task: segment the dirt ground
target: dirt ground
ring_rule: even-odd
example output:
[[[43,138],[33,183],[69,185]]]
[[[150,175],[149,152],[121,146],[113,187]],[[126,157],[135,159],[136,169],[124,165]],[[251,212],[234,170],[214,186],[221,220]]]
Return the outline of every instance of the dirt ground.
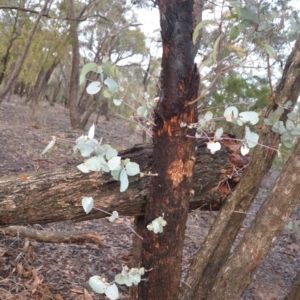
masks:
[[[115,274],[121,272],[122,264],[131,265],[132,251],[131,245],[132,235],[131,231],[119,222],[110,223],[105,219],[78,223],[66,222],[44,225],[35,225],[31,227],[41,230],[65,231],[70,230],[82,230],[91,231],[103,237],[105,248],[99,248],[93,244],[81,245],[53,244],[39,243],[26,239],[5,236],[0,229],[0,299],[37,299],[76,300],[105,299],[102,295],[97,295],[89,288],[88,280],[91,275],[103,275],[111,282]],[[73,141],[85,132],[78,130],[71,130],[69,122],[68,110],[58,105],[52,107],[43,102],[40,117],[40,129],[33,128],[29,115],[29,107],[24,105],[21,99],[15,97],[9,102],[5,102],[0,105],[0,176],[6,174],[15,174],[21,177],[38,169],[51,169],[67,164],[76,166],[78,158],[72,155],[72,143],[59,141],[54,148],[48,154],[46,158],[39,155],[53,136]],[[299,246],[300,232],[298,225],[293,229],[286,228],[277,239],[267,258],[263,262],[258,270],[252,283],[244,293],[243,300],[268,300],[283,299],[290,287],[293,279],[300,266],[300,250]],[[135,131],[133,127],[114,117],[107,123],[102,116],[96,130],[97,135],[110,144],[120,150],[141,142],[141,132]],[[188,267],[189,260],[201,245],[214,218],[213,213],[196,211],[189,215],[184,251],[183,277]],[[240,237],[250,223],[279,173],[273,169],[262,184],[260,191],[244,224],[240,231]],[[300,206],[298,205],[290,219],[296,226],[300,215]],[[120,286],[120,299],[127,299],[127,289]],[[93,115],[91,122],[96,119]]]

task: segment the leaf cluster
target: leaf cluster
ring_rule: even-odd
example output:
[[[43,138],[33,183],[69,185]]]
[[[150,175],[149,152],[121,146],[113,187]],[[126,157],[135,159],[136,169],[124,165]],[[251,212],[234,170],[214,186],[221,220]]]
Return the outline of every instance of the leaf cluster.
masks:
[[[77,166],[80,171],[84,173],[88,173],[91,171],[103,172],[110,173],[115,180],[120,181],[120,192],[124,192],[128,188],[129,184],[128,176],[134,176],[140,173],[140,169],[138,164],[134,162],[130,162],[130,159],[122,160],[117,151],[107,144],[101,145],[101,142],[94,138],[94,132],[96,126],[92,125],[87,136],[81,136],[76,140],[76,144],[73,149],[75,152],[79,151],[83,157],[87,158],[84,163]]]

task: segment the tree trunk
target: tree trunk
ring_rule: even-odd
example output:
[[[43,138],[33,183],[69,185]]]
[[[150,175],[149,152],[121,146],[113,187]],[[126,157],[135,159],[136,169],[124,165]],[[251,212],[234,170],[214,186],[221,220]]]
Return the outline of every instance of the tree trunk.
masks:
[[[192,36],[194,23],[193,14],[194,0],[181,1],[177,0],[162,0],[158,2],[160,14],[163,49],[161,81],[161,94],[155,113],[155,126],[153,130],[153,142],[154,142],[152,171],[159,175],[151,177],[149,195],[146,209],[143,239],[142,258],[142,265],[147,271],[145,278],[139,285],[139,299],[155,299],[174,300],[178,297],[181,274],[183,242],[187,217],[193,184],[193,171],[195,158],[195,140],[186,135],[194,135],[195,131],[185,127],[181,127],[181,123],[191,124],[197,121],[196,102],[191,106],[187,103],[197,98],[199,83],[199,77],[197,69],[194,63],[194,49],[192,41]],[[155,234],[145,227],[159,216],[164,216],[167,223],[162,233]]]
[[[73,0],[68,0],[68,16],[70,19],[69,23],[70,25],[70,34],[72,49],[72,56],[71,73],[70,77],[69,96],[68,102],[69,106],[70,117],[71,127],[73,128],[77,128],[80,122],[80,118],[78,109],[77,105],[77,101],[79,86],[79,67],[80,61],[79,44],[78,33],[77,31],[79,22],[76,19],[74,8],[74,4]]]
[[[45,0],[45,1],[44,5],[39,13],[35,22],[29,33],[29,34],[23,49],[17,61],[13,70],[4,87],[1,89],[0,94],[0,104],[4,99],[4,98],[10,90],[14,82],[18,76],[26,57],[31,43],[34,35],[38,27],[40,21],[42,17],[45,13],[47,9],[48,3],[49,5],[50,0]]]
[[[143,215],[148,196],[149,176],[131,178],[129,188],[125,193],[119,193],[120,183],[113,180],[110,175],[105,174],[101,176],[97,173],[84,174],[77,171],[75,165],[70,169],[57,169],[53,171],[39,172],[23,176],[8,176],[0,177],[0,226],[19,225],[55,222],[67,220],[77,221],[107,217],[104,213],[93,211],[86,216],[81,205],[81,199],[86,196],[94,197],[96,207],[100,207],[107,211],[117,210],[120,215],[129,216]],[[239,175],[227,181],[227,175],[232,174],[235,167],[234,161],[230,161],[231,148],[225,148],[213,155],[206,148],[204,142],[199,142],[196,155],[194,181],[193,186],[194,194],[190,203],[190,209],[202,208],[203,209],[218,209],[224,199],[229,192],[226,188],[227,184],[234,186],[239,179]],[[153,150],[153,145],[141,145],[121,152],[122,157],[129,158],[140,165],[142,171],[146,173],[152,170]]]
[[[245,217],[245,214],[234,214],[233,211],[247,212],[258,191],[259,187],[264,176],[270,168],[274,159],[276,152],[266,148],[260,147],[256,147],[251,160],[251,164],[244,178],[238,186],[235,193],[228,198],[225,205],[219,213],[216,223],[213,226],[203,245],[193,260],[185,282],[188,284],[182,286],[180,299],[207,299],[207,295],[210,291],[214,281],[219,271],[229,255],[231,247],[242,223]],[[287,60],[282,78],[276,90],[276,100],[278,104],[283,105],[290,99],[292,102],[291,107],[295,106],[300,90],[300,66],[299,68],[300,54],[299,41],[297,41],[292,51]],[[279,136],[273,132],[268,127],[264,126],[261,131],[259,140],[261,144],[269,146],[273,148],[277,148],[279,144]],[[288,111],[287,109],[281,118],[285,120]]]
[[[238,245],[235,249],[233,253],[223,266],[216,279],[211,292],[206,300],[239,299],[245,289],[251,282],[253,275],[260,263],[268,253],[274,240],[281,232],[289,216],[299,199],[300,195],[299,184],[300,186],[300,178],[298,175],[300,164],[300,142],[298,141],[293,152],[284,167],[271,192],[263,204],[256,217]]]
[[[39,127],[40,125],[38,113],[39,111],[39,103],[38,105],[39,99],[40,99],[44,96],[45,92],[45,88],[52,74],[58,63],[54,61],[50,69],[46,70],[41,70],[38,75],[37,78],[35,85],[30,95],[29,96],[31,112],[31,120],[34,122],[35,126]]]

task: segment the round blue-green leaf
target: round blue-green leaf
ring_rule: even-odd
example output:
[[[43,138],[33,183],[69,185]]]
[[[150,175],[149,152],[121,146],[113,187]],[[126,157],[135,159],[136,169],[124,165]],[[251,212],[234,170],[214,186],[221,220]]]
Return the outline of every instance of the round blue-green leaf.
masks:
[[[120,177],[119,179],[121,184],[120,187],[120,192],[123,192],[128,188],[129,184],[127,173],[125,169],[122,169],[120,173]]]
[[[249,148],[252,148],[256,146],[258,142],[259,138],[259,135],[255,133],[250,131],[249,127],[246,126],[245,129],[246,132],[245,137],[246,142]]]
[[[105,164],[106,162],[103,157],[99,156],[94,156],[88,159],[84,162],[84,166],[90,171],[94,171],[99,172],[101,170],[102,164]]]
[[[139,285],[138,284],[141,280],[141,275],[140,273],[136,273],[132,275],[131,274],[131,279],[133,284],[135,285]]]
[[[117,106],[120,106],[122,104],[123,100],[121,100],[113,99],[113,103]]]
[[[140,169],[138,164],[134,162],[128,162],[125,167],[126,169],[127,174],[130,176],[134,176],[140,173]]]
[[[291,112],[287,114],[288,119],[292,121],[296,121],[297,119],[297,114],[295,112]]]
[[[252,124],[253,125],[257,124],[259,120],[259,116],[257,112],[251,111],[245,111],[247,112],[242,112],[239,114],[240,118],[244,123],[248,122]]]
[[[81,164],[76,167],[82,172],[84,173],[88,173],[91,171],[86,167],[83,165],[85,164]]]
[[[118,168],[120,166],[121,162],[121,157],[117,156],[112,157],[107,163],[108,168],[109,166],[109,170],[114,170]]]
[[[294,147],[293,146],[293,142],[294,138],[292,134],[288,132],[287,132],[282,135],[281,136],[281,141],[284,143],[285,147],[290,148]]]
[[[92,82],[88,85],[86,89],[87,93],[92,95],[98,93],[101,89],[101,83],[98,81],[94,81]]]
[[[215,133],[214,137],[214,141],[218,141],[221,137],[223,133],[223,128],[221,127],[222,128],[218,128]]]
[[[206,121],[210,121],[212,119],[213,115],[214,114],[210,111],[207,111],[205,115],[204,116],[204,120]]]
[[[290,109],[290,107],[292,104],[292,103],[289,99],[284,105],[285,110],[286,109]]]
[[[286,128],[289,130],[293,130],[295,127],[294,122],[293,124],[293,120],[292,122],[289,118],[286,122]]]
[[[114,80],[110,78],[107,78],[104,82],[107,86],[110,92],[113,94],[117,92],[119,86],[117,82]]]
[[[107,290],[107,284],[102,281],[100,277],[95,275],[96,276],[92,276],[89,280],[89,284],[93,290],[97,293],[102,294]]]
[[[276,133],[282,134],[287,131],[286,130],[286,129],[283,122],[284,121],[278,121],[274,123],[272,127],[272,131]]]
[[[106,155],[105,155],[107,160],[111,159],[113,157],[117,156],[118,154],[117,150],[113,149],[114,148],[110,148],[106,151]]]
[[[117,283],[121,285],[125,284],[125,277],[121,274],[117,274],[117,276],[116,274],[114,278],[116,282]]]
[[[236,118],[238,117],[238,110],[237,108],[233,106],[230,106],[226,108],[224,112],[224,116],[226,119],[226,121],[231,122]]]
[[[82,144],[84,145],[81,145],[76,148],[74,146],[74,149],[77,149],[73,151],[75,151],[78,149],[83,157],[87,157],[91,155],[91,154],[94,150],[95,149],[91,146],[86,144]]]
[[[147,108],[145,104],[142,104],[144,105],[138,107],[137,109],[137,113],[139,116],[143,116],[146,117],[148,113],[147,110]]]

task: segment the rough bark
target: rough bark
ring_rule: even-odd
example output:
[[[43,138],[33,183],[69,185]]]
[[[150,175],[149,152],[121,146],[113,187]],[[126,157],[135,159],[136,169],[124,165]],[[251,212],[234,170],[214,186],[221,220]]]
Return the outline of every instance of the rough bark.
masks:
[[[289,216],[299,199],[300,195],[299,185],[300,179],[298,172],[300,165],[300,144],[299,140],[293,152],[284,167],[272,190],[263,204],[256,217],[238,245],[235,249],[233,253],[220,270],[207,300],[235,299],[239,299],[246,287],[250,284],[253,275],[260,263],[268,253],[274,240],[280,233]]]
[[[146,281],[139,283],[139,299],[159,299],[172,300],[178,298],[182,261],[182,253],[185,229],[191,194],[193,178],[193,170],[195,159],[195,144],[194,139],[188,138],[187,135],[194,135],[194,131],[188,128],[180,126],[182,122],[189,124],[196,122],[197,118],[196,106],[187,104],[198,97],[199,77],[197,69],[194,63],[194,50],[192,42],[193,22],[193,0],[182,1],[178,0],[162,0],[158,2],[160,14],[161,29],[163,48],[161,82],[161,92],[158,104],[154,114],[155,120],[155,126],[153,130],[153,173],[159,174],[151,178],[149,188],[149,194],[146,208],[142,252],[142,266],[151,271],[146,273]],[[155,234],[145,226],[163,214],[167,223],[162,234]]]
[[[19,226],[11,226],[9,227],[0,229],[3,234],[11,236],[19,236],[29,238],[34,240],[38,242],[51,243],[55,243],[78,244],[83,244],[90,243],[98,245],[100,247],[105,247],[102,237],[92,232],[65,231],[63,232],[55,232],[48,230],[38,230],[31,228]]]
[[[45,13],[48,7],[50,0],[45,0],[45,2],[34,23],[33,26],[30,31],[23,49],[16,63],[11,75],[9,77],[4,87],[1,89],[0,94],[0,104],[4,99],[4,98],[10,90],[14,82],[18,76],[27,55],[31,42],[36,31],[38,27],[39,23],[41,19]]]
[[[32,174],[0,177],[0,226],[19,225],[54,222],[66,220],[78,221],[106,217],[104,213],[93,211],[86,216],[81,206],[81,197],[90,196],[95,199],[95,206],[110,211],[116,210],[122,215],[135,216],[144,214],[148,194],[149,176],[141,177],[137,176],[130,179],[129,189],[123,193],[119,192],[120,184],[112,179],[110,175],[96,173],[84,174],[77,171],[75,165],[70,169],[58,169],[51,171],[36,172]],[[191,200],[190,209],[202,208],[203,209],[218,209],[220,205],[229,192],[227,185],[233,187],[238,182],[242,174],[236,174],[233,169],[244,167],[239,164],[243,161],[232,160],[232,147],[223,147],[222,151],[213,155],[205,148],[205,142],[198,142],[195,165],[195,169],[193,189],[195,193]],[[129,158],[139,164],[143,172],[151,171],[153,158],[152,153],[153,145],[139,145],[120,153],[125,158]],[[227,180],[227,175],[235,174],[231,178]]]
[[[245,217],[245,214],[234,214],[233,210],[244,212],[248,210],[258,191],[259,187],[264,176],[270,168],[276,152],[262,147],[256,147],[252,157],[250,166],[243,179],[236,189],[236,192],[231,195],[222,209],[219,213],[218,220],[213,226],[204,244],[192,261],[186,281],[187,285],[181,286],[181,292],[180,299],[206,299],[207,294],[210,290],[218,272],[226,260],[239,229]],[[282,78],[277,87],[275,96],[277,104],[273,104],[269,107],[274,110],[278,104],[282,105],[289,100],[293,101],[291,107],[295,106],[300,90],[300,54],[299,39],[288,58],[285,67]],[[263,126],[260,133],[260,143],[275,148],[279,146],[279,136],[273,132],[268,127]],[[285,120],[287,111],[282,115],[282,120]]]

